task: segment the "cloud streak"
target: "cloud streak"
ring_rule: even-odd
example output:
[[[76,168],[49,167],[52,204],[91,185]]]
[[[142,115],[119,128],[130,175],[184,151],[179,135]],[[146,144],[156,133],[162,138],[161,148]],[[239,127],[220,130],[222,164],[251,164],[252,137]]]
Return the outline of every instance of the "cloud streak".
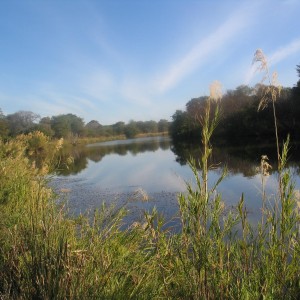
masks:
[[[185,55],[178,61],[174,63],[158,81],[158,90],[162,93],[166,92],[174,87],[188,75],[204,64],[216,53],[220,51],[234,38],[250,23],[249,12],[247,9],[243,8],[238,10],[223,23],[210,35],[202,39]]]
[[[108,95],[112,89],[113,91],[115,87],[115,82],[113,77],[109,72],[99,71],[92,74],[85,76],[79,84],[80,88],[84,94],[88,96],[103,102],[107,101],[107,99],[109,99]]]
[[[269,64],[270,66],[276,64],[285,59],[291,55],[296,54],[294,53],[300,52],[300,38],[296,40],[295,40],[287,45],[283,47],[282,47],[272,54],[270,55],[269,60]]]
[[[130,78],[124,78],[122,83],[121,86],[120,92],[122,96],[123,97],[130,103],[141,106],[146,107],[150,105],[152,101],[151,102],[152,99],[151,90],[147,83],[148,82],[143,82],[143,81]]]
[[[268,67],[275,65],[286,59],[290,56],[299,52],[300,54],[300,38],[299,38],[282,47],[281,47],[274,52],[269,55],[266,55],[268,63]],[[245,84],[248,84],[247,85],[251,82],[255,75],[257,69],[257,65],[252,65],[246,74],[245,79]]]
[[[127,74],[122,80],[120,87],[120,95],[127,100],[128,104],[135,104],[141,107],[147,108],[148,111],[152,110],[154,115],[157,105],[160,109],[166,101],[165,95],[169,92],[178,84],[198,69],[208,63],[216,55],[224,50],[240,34],[244,34],[244,30],[246,26],[250,26],[252,20],[251,16],[256,4],[249,6],[242,6],[235,10],[230,16],[226,18],[224,22],[218,24],[215,30],[210,34],[201,38],[190,50],[177,60],[176,60],[163,71],[161,75],[156,76],[152,74],[147,78],[141,79],[137,79],[135,74]],[[166,105],[170,106],[170,102]]]

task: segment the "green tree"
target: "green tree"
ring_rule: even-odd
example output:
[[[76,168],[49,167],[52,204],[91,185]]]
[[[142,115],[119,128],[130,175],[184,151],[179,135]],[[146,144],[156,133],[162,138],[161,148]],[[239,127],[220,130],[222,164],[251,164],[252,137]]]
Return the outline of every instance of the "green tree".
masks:
[[[156,122],[152,120],[148,121],[143,122],[143,133],[154,133],[158,131],[158,129],[157,122]]]
[[[102,131],[102,127],[103,127],[99,122],[95,120],[92,120],[86,124],[85,127],[86,135],[92,137],[100,136]]]
[[[173,114],[172,119],[173,121],[170,127],[170,132],[171,136],[175,139],[179,139],[191,137],[192,130],[194,127],[194,120],[191,119],[187,112],[183,112],[182,110],[178,110]]]
[[[240,85],[242,86],[238,86],[235,90],[229,90],[223,95],[221,103],[222,119],[226,118],[231,115],[235,113],[239,112],[248,107],[249,107],[255,98],[255,90],[245,85]]]
[[[190,118],[195,120],[196,121],[197,121],[204,115],[205,107],[206,102],[208,98],[207,96],[201,96],[203,97],[194,98],[187,102],[186,107],[186,111]]]
[[[43,133],[47,136],[49,137],[53,137],[54,136],[54,132],[51,127],[51,118],[49,117],[44,117],[40,119],[39,123],[35,125],[34,130],[35,130],[39,131]]]
[[[125,130],[126,131],[124,131],[127,138],[133,138],[138,134],[139,130],[137,126],[137,122],[136,122],[132,120],[126,125]]]
[[[84,124],[83,119],[73,114],[62,114],[64,115],[53,116],[51,119],[51,126],[55,133],[55,136],[59,138],[62,137],[66,138],[74,136],[83,136],[84,134]]]
[[[112,136],[114,134],[113,130],[113,126],[111,125],[107,125],[103,126],[101,131],[101,135],[108,136]]]
[[[70,134],[71,130],[71,128],[67,118],[65,116],[61,115],[62,116],[53,116],[51,119],[51,126],[55,133],[55,135],[57,138],[66,137]]]
[[[27,133],[31,131],[34,127],[36,123],[35,123],[40,117],[39,115],[30,111],[18,111],[18,112],[11,114],[7,115],[6,119],[8,123],[8,126],[10,135],[15,136],[22,133]]]
[[[170,125],[169,121],[165,120],[166,119],[161,119],[158,123],[158,131],[161,132],[167,132],[169,131],[169,127]]]
[[[118,122],[112,125],[114,135],[119,135],[124,134],[125,127],[125,123],[123,122]]]
[[[0,107],[0,138],[6,138],[8,134],[8,124],[6,119]]]

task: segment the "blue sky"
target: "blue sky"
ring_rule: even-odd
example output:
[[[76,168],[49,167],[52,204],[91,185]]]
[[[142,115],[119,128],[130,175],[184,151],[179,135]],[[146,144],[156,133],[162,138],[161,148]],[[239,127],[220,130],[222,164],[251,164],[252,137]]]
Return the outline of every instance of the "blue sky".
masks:
[[[268,58],[270,70],[277,71],[279,80],[282,85],[292,87],[298,81],[296,65],[300,63],[300,0],[253,0],[249,1],[217,0],[49,0],[0,0],[0,107],[5,115],[21,110],[29,110],[44,116],[72,113],[84,118],[85,123],[95,118],[102,124],[112,124],[118,121],[169,119],[176,109],[184,109],[186,102],[192,98],[208,94],[210,83],[216,80],[221,82],[224,90],[233,89],[242,84],[253,86],[261,80],[261,75],[255,73],[251,64],[255,50],[260,47]]]

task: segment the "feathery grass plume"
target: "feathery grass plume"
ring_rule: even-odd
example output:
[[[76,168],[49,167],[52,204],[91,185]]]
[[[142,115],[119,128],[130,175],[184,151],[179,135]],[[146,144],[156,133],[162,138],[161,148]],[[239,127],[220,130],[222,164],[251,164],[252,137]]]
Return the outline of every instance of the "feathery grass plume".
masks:
[[[57,151],[61,149],[63,147],[64,139],[62,138],[60,138],[57,142],[55,147]]]
[[[210,95],[209,99],[213,100],[218,101],[222,98],[222,85],[219,81],[215,80],[217,81],[213,81],[210,86]]]
[[[263,72],[263,77],[261,83],[263,84],[266,80],[268,85],[263,86],[263,91],[261,99],[257,110],[263,109],[267,106],[270,101],[272,104],[275,135],[276,139],[277,157],[279,168],[281,170],[281,161],[279,145],[278,129],[275,103],[277,99],[280,95],[281,87],[278,82],[278,78],[277,73],[273,73],[272,78],[271,77],[269,71],[267,59],[262,50],[259,49],[255,52],[252,64],[259,63],[258,68],[259,71]]]
[[[254,55],[253,59],[252,64],[258,63],[257,71],[262,72],[263,76],[261,82],[263,86],[263,90],[262,97],[259,104],[258,110],[262,110],[267,107],[268,103],[271,102],[275,102],[276,100],[280,95],[281,90],[282,88],[278,80],[278,76],[277,72],[273,72],[270,76],[267,58],[261,49],[257,49]]]
[[[268,160],[269,160],[267,155],[262,155],[261,158],[261,172],[262,176],[269,176],[270,174],[269,175],[269,170],[273,168],[272,167],[268,162]]]
[[[252,63],[253,64],[257,62],[261,63],[260,64],[258,67],[259,72],[260,71],[264,71],[268,70],[268,66],[267,59],[262,50],[263,49],[257,49],[254,55],[254,57]]]

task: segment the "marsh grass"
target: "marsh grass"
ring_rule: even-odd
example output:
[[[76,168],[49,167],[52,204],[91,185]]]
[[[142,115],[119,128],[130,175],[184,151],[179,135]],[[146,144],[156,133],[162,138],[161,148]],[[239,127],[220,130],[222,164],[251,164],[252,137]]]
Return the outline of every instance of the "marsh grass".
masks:
[[[0,142],[0,299],[298,299],[300,294],[300,207],[291,174],[285,167],[288,156],[289,140],[284,143],[278,155],[279,163],[278,195],[271,199],[265,192],[269,166],[266,157],[262,157],[261,167],[262,197],[262,218],[256,227],[250,225],[243,194],[235,209],[228,211],[217,188],[226,175],[226,168],[214,185],[208,185],[209,159],[212,154],[211,138],[219,119],[218,101],[213,103],[213,95],[220,95],[218,88],[208,101],[204,115],[201,119],[203,151],[199,161],[191,160],[190,165],[194,175],[194,182],[186,182],[186,192],[179,195],[179,218],[182,228],[174,233],[157,211],[145,212],[144,219],[141,223],[137,222],[126,228],[122,222],[127,210],[104,205],[97,210],[75,218],[71,218],[63,201],[57,201],[57,196],[48,188],[45,175],[52,161],[45,157],[38,165],[28,149],[45,141],[38,133],[32,142],[27,142],[33,137],[23,136],[7,143]],[[61,145],[57,144],[50,153],[58,151]]]

